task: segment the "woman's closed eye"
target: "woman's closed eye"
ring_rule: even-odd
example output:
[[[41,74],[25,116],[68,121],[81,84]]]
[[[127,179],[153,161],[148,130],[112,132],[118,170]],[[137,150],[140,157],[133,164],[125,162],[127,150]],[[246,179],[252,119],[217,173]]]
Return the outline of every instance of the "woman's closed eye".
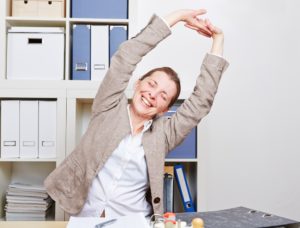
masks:
[[[155,85],[155,83],[151,81],[148,81],[148,84],[152,87],[156,86]]]
[[[161,98],[165,101],[167,101],[167,97],[166,94],[162,93],[161,94]]]

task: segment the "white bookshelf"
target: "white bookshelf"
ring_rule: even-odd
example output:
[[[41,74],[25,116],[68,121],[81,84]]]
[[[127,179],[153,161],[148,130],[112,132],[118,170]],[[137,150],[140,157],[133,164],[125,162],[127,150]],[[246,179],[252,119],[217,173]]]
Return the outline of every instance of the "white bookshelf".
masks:
[[[129,0],[129,19],[122,20],[116,19],[70,18],[70,0],[66,0],[66,10],[64,18],[42,18],[12,17],[10,0],[0,0],[0,99],[53,99],[57,101],[57,157],[52,159],[8,159],[0,158],[0,220],[3,219],[4,195],[7,187],[20,166],[30,169],[33,163],[36,173],[48,174],[60,164],[64,159],[74,148],[87,127],[91,113],[91,105],[101,82],[95,81],[86,81],[70,80],[71,76],[71,48],[72,28],[73,24],[110,24],[127,25],[129,37],[133,36],[137,27],[137,0]],[[54,81],[28,80],[24,81],[18,80],[6,80],[6,63],[7,29],[12,26],[30,26],[53,27],[65,27],[65,54],[64,59],[65,63],[64,80]],[[197,185],[199,174],[199,157],[192,159],[166,159],[166,164],[173,165],[177,163],[182,163],[186,169],[187,174],[192,190],[192,196],[196,204],[199,204],[199,194],[197,191]],[[68,215],[57,206],[52,219],[59,220],[63,220],[68,219]],[[190,95],[191,91],[182,91],[179,99],[185,99]],[[179,194],[178,191],[175,195],[177,203],[176,210],[181,211]],[[129,98],[132,97],[133,91],[127,89],[126,94]],[[43,169],[42,164],[47,168]]]
[[[4,209],[4,200],[6,189],[9,183],[14,180],[20,180],[20,174],[25,175],[23,177],[29,177],[25,181],[35,181],[36,177],[35,175],[39,176],[39,183],[42,183],[44,178],[62,162],[65,157],[66,151],[65,151],[66,119],[66,94],[65,89],[46,86],[46,85],[39,87],[28,81],[25,83],[12,83],[15,81],[2,81],[0,88],[0,100],[11,99],[26,99],[49,100],[56,100],[57,104],[57,109],[56,136],[57,134],[56,142],[57,148],[56,157],[47,159],[43,158],[30,159],[26,158],[0,158],[0,203],[0,217],[4,217],[3,207]],[[59,207],[55,207],[55,214],[52,216],[57,220],[64,220],[64,212]],[[23,173],[19,171],[21,165]],[[31,167],[37,167],[34,169]]]
[[[57,101],[57,157],[52,159],[44,159],[0,158],[0,219],[3,220],[4,197],[6,189],[13,176],[17,175],[21,172],[17,172],[19,166],[25,167],[24,170],[29,170],[32,165],[36,166],[35,173],[43,173],[46,175],[40,176],[42,180],[65,159],[67,151],[76,144],[74,140],[72,143],[67,140],[73,132],[67,127],[77,123],[71,123],[73,113],[66,113],[73,108],[76,113],[82,113],[76,105],[71,103],[72,99],[89,99],[89,103],[95,95],[100,82],[94,81],[74,81],[70,80],[71,76],[70,70],[71,64],[71,47],[72,25],[77,23],[80,24],[98,24],[127,25],[129,37],[131,36],[131,28],[137,22],[135,18],[137,0],[129,0],[129,19],[124,20],[116,19],[70,18],[70,11],[71,0],[65,0],[65,18],[45,18],[23,17],[11,17],[11,0],[1,0],[0,3],[0,99],[53,99]],[[64,80],[57,81],[25,80],[27,81],[15,80],[6,80],[6,59],[7,31],[12,26],[47,27],[63,27],[65,30],[65,52],[64,61],[65,67],[64,76]],[[56,207],[53,219],[58,220],[64,220],[68,216],[58,207]],[[38,164],[46,164],[46,171]]]

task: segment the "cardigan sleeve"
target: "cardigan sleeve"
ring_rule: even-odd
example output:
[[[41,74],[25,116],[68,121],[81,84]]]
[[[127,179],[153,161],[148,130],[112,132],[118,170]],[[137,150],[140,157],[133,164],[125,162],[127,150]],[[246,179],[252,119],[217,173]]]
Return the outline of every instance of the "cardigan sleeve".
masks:
[[[217,91],[220,80],[223,73],[228,67],[228,62],[224,58],[214,55],[210,54],[206,54],[201,67],[199,76],[198,77],[193,91],[189,98],[184,101],[177,110],[175,114],[164,122],[164,131],[167,139],[168,147],[168,152],[174,148],[184,140],[184,139],[195,126],[200,122],[202,118],[208,114],[211,109],[213,102],[215,96]]]

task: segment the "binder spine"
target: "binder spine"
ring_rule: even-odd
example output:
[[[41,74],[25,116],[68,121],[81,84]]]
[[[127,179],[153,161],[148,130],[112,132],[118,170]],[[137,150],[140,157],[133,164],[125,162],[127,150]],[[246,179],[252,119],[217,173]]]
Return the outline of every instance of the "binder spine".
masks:
[[[128,38],[127,26],[110,26],[109,33],[109,58],[110,60],[119,47],[121,43],[127,40]]]
[[[184,168],[183,165],[179,164],[174,166],[175,174],[176,179],[180,193],[184,208],[185,212],[195,212],[195,208],[191,195],[188,183],[187,182],[186,176],[184,172]]]
[[[170,173],[165,173],[164,176],[164,212],[173,212],[173,179],[174,179],[173,175],[169,174]]]
[[[72,80],[90,80],[91,78],[91,40],[90,25],[73,25],[73,34],[72,55]]]

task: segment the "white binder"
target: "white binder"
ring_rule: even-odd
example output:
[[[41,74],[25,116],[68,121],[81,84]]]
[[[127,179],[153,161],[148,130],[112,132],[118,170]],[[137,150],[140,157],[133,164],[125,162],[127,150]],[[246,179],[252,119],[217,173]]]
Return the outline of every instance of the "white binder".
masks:
[[[107,25],[94,25],[92,26],[91,27],[91,80],[100,81],[103,79],[108,69],[109,65],[109,26]]]
[[[56,105],[56,101],[39,101],[39,158],[55,158],[56,156]]]
[[[21,99],[20,104],[20,158],[37,158],[38,156],[38,101],[22,101]]]
[[[19,129],[20,125],[19,120],[19,101],[17,100],[2,100],[1,103],[1,158],[18,158],[20,154],[19,151]]]

